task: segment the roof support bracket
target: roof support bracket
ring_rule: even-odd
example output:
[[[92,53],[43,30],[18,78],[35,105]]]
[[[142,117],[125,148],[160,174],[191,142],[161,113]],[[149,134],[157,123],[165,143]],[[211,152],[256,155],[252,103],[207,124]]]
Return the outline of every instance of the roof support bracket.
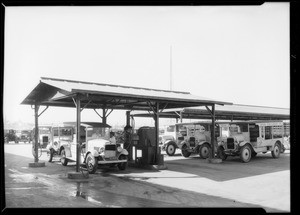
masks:
[[[38,113],[38,117],[44,113],[48,108],[50,106],[46,106],[44,110],[39,114]]]
[[[75,106],[76,108],[77,106],[77,104],[73,96],[72,98],[73,102]]]
[[[93,109],[100,118],[103,119],[103,117],[98,113],[96,109]]]
[[[80,113],[87,105],[91,103],[92,100],[89,100],[88,103],[85,104],[84,107],[83,106],[80,110]]]
[[[205,106],[208,111],[209,112],[212,117],[213,115],[212,111],[207,107],[209,106]]]
[[[160,113],[167,107],[169,103],[165,103],[167,104],[160,110]]]

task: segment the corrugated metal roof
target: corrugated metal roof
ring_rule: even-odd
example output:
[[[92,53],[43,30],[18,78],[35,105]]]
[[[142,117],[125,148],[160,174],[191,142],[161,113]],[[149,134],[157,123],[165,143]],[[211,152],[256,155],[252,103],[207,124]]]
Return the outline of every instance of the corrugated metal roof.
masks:
[[[286,108],[279,108],[273,107],[259,106],[235,104],[228,106],[215,106],[215,115],[216,119],[221,120],[290,120],[290,109]],[[210,114],[205,107],[194,107],[190,108],[188,107],[186,108],[181,108],[169,109],[164,111],[160,114],[160,118],[179,118],[180,111],[182,111],[182,117],[192,119],[210,119],[211,115]],[[148,117],[150,113],[136,111],[131,113],[134,116],[144,117]]]
[[[33,104],[36,100],[42,105],[70,107],[75,107],[72,98],[77,94],[83,95],[82,102],[85,106],[85,108],[101,108],[98,106],[105,105],[106,108],[121,109],[143,109],[148,110],[149,108],[148,102],[160,102],[161,106],[160,108],[174,108],[198,106],[202,105],[217,104],[222,105],[227,104],[229,105],[233,103],[218,101],[203,97],[193,95],[188,92],[184,92],[163,90],[137,87],[126,86],[97,83],[79,81],[60,79],[42,77],[39,84],[34,89],[24,100],[21,104]],[[88,103],[91,99],[93,101]]]

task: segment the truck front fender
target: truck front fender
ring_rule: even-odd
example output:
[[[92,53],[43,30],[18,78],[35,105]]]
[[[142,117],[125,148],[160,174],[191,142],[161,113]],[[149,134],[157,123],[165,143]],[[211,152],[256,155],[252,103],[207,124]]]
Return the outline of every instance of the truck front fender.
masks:
[[[122,152],[121,150],[120,155],[123,154],[124,155],[128,155],[129,154],[127,150],[126,149],[122,149]]]
[[[71,150],[69,146],[68,145],[64,145],[60,147],[60,150],[59,155],[61,152],[63,148],[65,151],[66,157],[71,157]]]
[[[252,145],[250,143],[246,141],[243,141],[239,143],[239,146],[242,147],[247,144],[249,144],[252,148]]]

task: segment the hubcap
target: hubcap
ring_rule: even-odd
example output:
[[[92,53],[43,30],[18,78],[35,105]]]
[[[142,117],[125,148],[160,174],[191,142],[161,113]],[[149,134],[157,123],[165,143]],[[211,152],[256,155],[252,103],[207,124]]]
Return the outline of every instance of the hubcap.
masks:
[[[174,152],[174,146],[170,145],[169,145],[168,149],[168,153],[171,154]]]
[[[87,161],[87,165],[89,169],[93,169],[94,166],[93,159],[89,157]]]
[[[207,147],[203,147],[201,151],[202,151],[202,155],[207,156],[208,155],[208,151]]]
[[[248,149],[244,149],[242,153],[244,160],[248,160],[250,156],[250,153]]]
[[[274,150],[276,155],[280,154],[279,153],[279,147],[277,146],[275,146]]]

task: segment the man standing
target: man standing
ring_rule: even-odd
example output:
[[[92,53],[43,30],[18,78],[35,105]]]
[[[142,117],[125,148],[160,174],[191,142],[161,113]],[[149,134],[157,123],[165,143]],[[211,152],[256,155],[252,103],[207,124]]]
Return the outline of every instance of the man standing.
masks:
[[[122,140],[124,143],[124,149],[126,149],[127,150],[129,154],[128,156],[128,160],[131,161],[132,159],[132,143],[131,145],[132,141],[132,127],[130,125],[126,125],[124,128],[124,130],[122,134]]]

